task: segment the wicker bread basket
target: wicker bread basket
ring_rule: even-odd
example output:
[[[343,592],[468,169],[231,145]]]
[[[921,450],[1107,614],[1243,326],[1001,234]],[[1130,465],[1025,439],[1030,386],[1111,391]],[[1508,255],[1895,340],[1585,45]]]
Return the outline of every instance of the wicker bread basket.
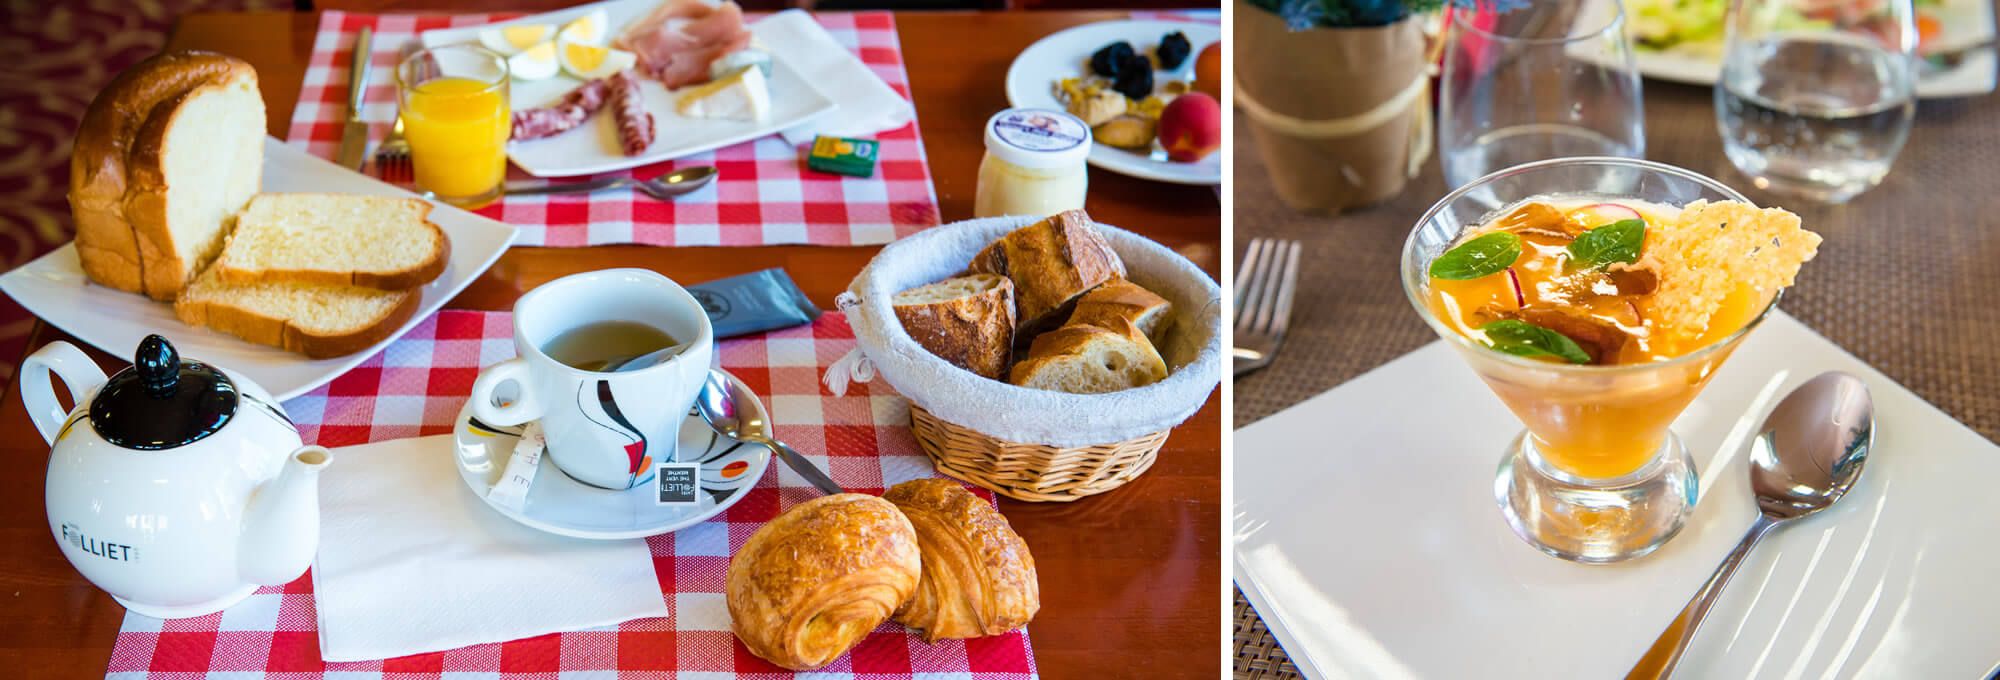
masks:
[[[1015,499],[1029,501],[1069,501],[1115,489],[1149,470],[1171,430],[1200,407],[1220,381],[1220,288],[1193,264],[1167,248],[1129,232],[1098,224],[1098,228],[1124,261],[1130,279],[1169,300],[1174,306],[1160,350],[1170,366],[1169,378],[1149,386],[1106,394],[1071,394],[1024,388],[974,375],[935,357],[912,340],[893,314],[889,304],[894,292],[957,275],[981,247],[1011,230],[1035,222],[1029,218],[1007,217],[966,221],[931,229],[885,247],[839,300],[856,334],[858,352],[872,368],[909,400],[913,436],[942,473]],[[848,373],[865,376],[871,371],[852,371],[859,362],[844,361],[830,370],[829,383],[843,386]]]

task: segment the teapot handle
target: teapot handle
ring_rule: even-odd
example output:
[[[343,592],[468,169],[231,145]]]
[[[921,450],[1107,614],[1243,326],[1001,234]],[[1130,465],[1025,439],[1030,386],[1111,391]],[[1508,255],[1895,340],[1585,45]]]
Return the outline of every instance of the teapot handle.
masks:
[[[25,359],[20,370],[20,386],[25,407],[38,431],[53,447],[68,413],[60,406],[50,381],[51,372],[61,377],[77,407],[85,408],[88,395],[107,381],[106,375],[89,356],[72,344],[54,340]]]

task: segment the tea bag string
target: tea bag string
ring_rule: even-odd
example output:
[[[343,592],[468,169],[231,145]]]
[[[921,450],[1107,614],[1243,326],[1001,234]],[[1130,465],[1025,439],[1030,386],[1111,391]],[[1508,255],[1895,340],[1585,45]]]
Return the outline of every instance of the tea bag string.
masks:
[[[1409,132],[1406,175],[1415,178],[1432,151],[1432,113],[1430,103],[1430,82],[1436,68],[1433,62],[1426,66],[1408,86],[1372,108],[1357,114],[1340,118],[1317,120],[1304,119],[1272,110],[1255,99],[1238,83],[1234,89],[1234,102],[1261,123],[1286,136],[1313,139],[1330,139],[1353,136],[1376,129],[1400,116],[1414,105],[1413,119]]]

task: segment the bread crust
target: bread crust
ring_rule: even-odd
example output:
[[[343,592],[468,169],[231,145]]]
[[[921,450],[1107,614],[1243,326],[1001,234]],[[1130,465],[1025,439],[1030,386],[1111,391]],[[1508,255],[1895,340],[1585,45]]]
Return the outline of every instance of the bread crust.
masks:
[[[1078,299],[1075,308],[1065,325],[1084,324],[1093,325],[1116,331],[1122,330],[1119,322],[1129,322],[1140,330],[1148,340],[1157,343],[1166,325],[1164,320],[1171,309],[1171,304],[1159,295],[1126,279],[1117,279],[1099,286]]]
[[[389,291],[406,290],[425,285],[437,279],[446,269],[451,255],[451,242],[440,226],[427,218],[434,206],[425,202],[421,219],[438,244],[431,258],[408,269],[383,272],[357,271],[336,271],[301,269],[247,269],[235,267],[224,248],[224,256],[218,258],[213,265],[218,276],[226,282],[244,284],[270,282],[282,282],[325,285],[345,285]]]
[[[1040,371],[1090,356],[1092,348],[1106,342],[1122,344],[1133,350],[1150,379],[1127,387],[1138,387],[1163,379],[1167,374],[1166,366],[1158,351],[1134,323],[1121,319],[1109,319],[1105,326],[1090,324],[1069,324],[1037,336],[1023,359],[1014,365],[1010,372],[1009,382],[1016,385],[1033,387]]]
[[[1004,379],[1010,362],[1015,328],[1014,284],[1007,278],[989,274],[975,274],[957,278],[990,277],[995,281],[993,286],[975,295],[934,302],[892,305],[894,313],[913,340],[947,362],[987,378]]]
[[[921,563],[917,536],[909,520],[894,505],[878,497],[860,494],[835,494],[800,503],[756,530],[730,560],[726,582],[726,600],[734,633],[754,655],[790,670],[809,670],[825,666],[847,652],[909,599],[917,588]]]
[[[162,104],[198,86],[219,80],[225,82],[246,71],[255,79],[254,69],[245,62],[219,53],[194,51],[162,53],[143,61],[115,77],[90,103],[76,133],[72,151],[69,201],[77,229],[76,243],[86,275],[93,281],[116,289],[152,295],[146,288],[147,269],[132,225],[127,220],[127,193],[134,187],[127,174],[140,130]]]
[[[926,642],[998,635],[1027,625],[1040,608],[1038,580],[1034,560],[1027,545],[991,504],[965,489],[959,482],[946,479],[918,479],[893,486],[882,496],[900,509],[914,526],[922,557],[921,579],[917,591],[894,617],[898,623],[920,630]]]
[[[1066,316],[1071,305],[1077,297],[1104,282],[1125,275],[1123,262],[1096,230],[1092,221],[1083,210],[1070,210],[1010,232],[982,249],[972,260],[968,271],[1003,275],[1014,282],[1017,307],[1017,338],[1054,325]]]
[[[263,315],[222,303],[183,298],[174,303],[175,313],[183,322],[229,334],[251,342],[276,347],[317,359],[344,356],[366,349],[387,338],[412,318],[420,305],[421,295],[414,291],[401,293],[402,299],[386,314],[372,323],[346,333],[330,334],[317,334],[295,326],[287,320]]]

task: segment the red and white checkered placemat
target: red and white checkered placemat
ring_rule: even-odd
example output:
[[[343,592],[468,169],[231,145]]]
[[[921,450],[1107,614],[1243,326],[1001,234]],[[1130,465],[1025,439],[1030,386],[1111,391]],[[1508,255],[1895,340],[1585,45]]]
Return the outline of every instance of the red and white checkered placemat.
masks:
[[[791,674],[750,654],[729,630],[723,592],[728,558],[755,529],[789,507],[819,494],[776,464],[739,502],[708,522],[648,540],[671,615],[606,627],[373,662],[324,664],[320,657],[310,574],[282,587],[268,587],[222,613],[169,622],[128,613],[107,669],[109,678],[440,678],[656,677],[721,678]],[[883,382],[853,384],[842,398],[829,395],[819,381],[822,371],[856,344],[844,315],[831,311],[809,326],[723,342],[717,347],[720,364],[766,398],[778,436],[806,455],[849,491],[879,493],[890,484],[936,474],[908,430],[908,403]],[[307,442],[332,447],[450,432],[480,367],[514,357],[510,313],[446,311],[424,322],[368,362],[312,393],[284,402]],[[887,622],[847,655],[811,675],[818,678],[1031,680],[1037,675],[1025,630],[989,638],[927,644],[901,627]]]
[[[580,246],[633,243],[662,246],[809,244],[846,246],[886,243],[939,223],[938,204],[917,122],[907,126],[878,134],[879,158],[873,178],[856,178],[817,172],[804,167],[805,146],[794,146],[774,135],[701,154],[635,168],[626,172],[647,179],[685,166],[714,165],[721,171],[713,186],[665,203],[625,190],[584,195],[507,197],[475,212],[522,228],[516,246]],[[287,141],[326,159],[335,156],[344,118],[349,58],[358,30],[364,26],[373,28],[371,74],[362,114],[371,125],[370,140],[381,141],[396,118],[396,88],[393,75],[400,47],[427,30],[489,23],[512,18],[519,14],[381,15],[324,11],[322,15]],[[851,50],[894,90],[908,99],[909,83],[893,16],[890,12],[816,13],[814,17],[839,44]],[[510,179],[528,177],[510,167]]]

